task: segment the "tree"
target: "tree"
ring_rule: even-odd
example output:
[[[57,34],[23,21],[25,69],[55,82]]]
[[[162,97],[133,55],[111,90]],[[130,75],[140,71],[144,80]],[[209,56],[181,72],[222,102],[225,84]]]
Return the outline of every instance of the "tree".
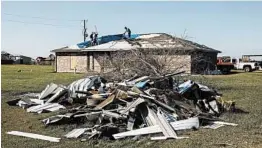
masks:
[[[124,50],[120,50],[109,53],[98,58],[101,64],[104,73],[105,72],[109,71],[112,78],[124,79],[129,77],[135,74],[140,75],[160,76],[181,71],[185,71],[190,72],[192,67],[196,67],[195,71],[202,71],[209,68],[209,66],[213,64],[211,60],[209,59],[203,54],[197,50],[191,50],[194,43],[190,41],[183,39],[187,36],[183,36],[180,38],[168,35],[162,35],[162,36],[150,38],[130,40],[126,40],[130,44],[137,47],[128,51]],[[143,42],[143,45],[139,44]]]

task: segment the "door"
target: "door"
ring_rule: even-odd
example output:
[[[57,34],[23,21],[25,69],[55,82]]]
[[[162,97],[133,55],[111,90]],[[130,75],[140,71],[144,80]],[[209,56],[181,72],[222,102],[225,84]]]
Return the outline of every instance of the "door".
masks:
[[[70,58],[70,69],[72,70],[76,68],[77,63],[76,56],[75,55],[71,55]]]

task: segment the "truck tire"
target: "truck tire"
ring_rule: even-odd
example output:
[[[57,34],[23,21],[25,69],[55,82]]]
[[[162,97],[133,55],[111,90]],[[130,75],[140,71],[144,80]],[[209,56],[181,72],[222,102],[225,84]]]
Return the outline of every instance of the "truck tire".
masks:
[[[222,70],[223,75],[224,74],[228,74],[230,70],[229,69],[229,68],[224,67]]]
[[[247,72],[251,72],[251,67],[249,66],[244,66],[244,71]]]

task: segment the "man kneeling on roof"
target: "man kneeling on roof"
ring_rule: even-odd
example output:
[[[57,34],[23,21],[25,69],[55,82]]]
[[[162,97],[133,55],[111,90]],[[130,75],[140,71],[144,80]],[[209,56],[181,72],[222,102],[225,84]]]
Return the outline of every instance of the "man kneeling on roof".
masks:
[[[129,28],[125,27],[126,32],[125,30],[124,35],[127,33],[128,33],[128,38],[131,38],[131,30]]]

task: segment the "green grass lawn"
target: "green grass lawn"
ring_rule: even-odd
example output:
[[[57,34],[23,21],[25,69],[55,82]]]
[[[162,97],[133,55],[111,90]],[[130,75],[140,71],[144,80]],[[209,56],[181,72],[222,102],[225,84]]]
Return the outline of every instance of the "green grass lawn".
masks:
[[[15,98],[15,95],[25,92],[41,92],[46,86],[46,85],[52,82],[66,85],[77,79],[84,77],[84,74],[54,73],[52,67],[46,66],[2,65],[1,69],[2,73],[1,92],[2,120],[1,124],[2,128],[1,134],[2,138],[2,148],[18,148],[41,147],[45,148],[50,147],[55,148],[102,147],[152,147],[168,147],[172,148],[177,147],[190,147],[194,148],[205,147],[219,147],[215,144],[221,143],[225,143],[233,145],[227,147],[262,147],[262,72],[241,73],[243,72],[222,76],[209,76],[205,78],[209,84],[217,88],[221,92],[223,93],[223,98],[227,100],[235,100],[237,107],[249,112],[249,114],[237,114],[227,113],[220,117],[227,121],[239,124],[237,127],[226,126],[216,130],[206,129],[202,129],[195,131],[184,133],[190,137],[190,139],[158,141],[151,141],[146,138],[144,138],[138,141],[130,140],[104,141],[103,140],[82,142],[78,139],[74,140],[62,139],[60,143],[53,143],[46,141],[32,139],[9,135],[6,134],[7,131],[15,130],[19,131],[36,133],[56,137],[62,137],[66,132],[63,126],[49,127],[45,127],[41,122],[42,119],[51,115],[51,113],[38,115],[28,113],[24,110],[18,107],[10,107],[4,102]],[[16,72],[20,69],[23,72]]]

